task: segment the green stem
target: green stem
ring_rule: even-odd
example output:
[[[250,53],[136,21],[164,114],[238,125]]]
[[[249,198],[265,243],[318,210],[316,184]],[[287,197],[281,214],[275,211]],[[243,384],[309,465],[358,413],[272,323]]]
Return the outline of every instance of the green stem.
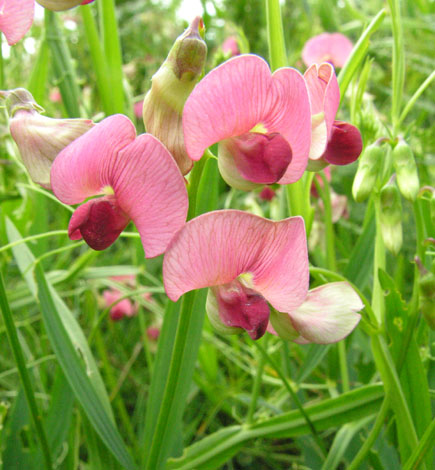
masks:
[[[281,10],[279,0],[266,0],[266,14],[267,28],[269,52],[270,64],[272,71],[274,71],[279,68],[287,66],[287,57],[286,53],[283,29],[281,14]]]
[[[299,180],[293,183],[286,186],[287,201],[290,215],[293,216],[300,216],[304,217],[304,220],[308,220],[305,213],[305,206],[304,195],[306,194],[305,185],[305,179],[303,175]]]
[[[332,219],[331,192],[329,183],[324,172],[319,172],[323,183],[323,188],[319,183],[317,179],[314,180],[316,188],[320,195],[324,205],[324,219],[326,234],[327,268],[332,271],[337,271],[335,249],[335,237]]]
[[[66,230],[55,230],[57,231],[53,231],[34,235],[29,236],[15,241],[5,245],[0,248],[0,253],[23,243],[27,243],[27,242],[35,240],[53,236],[64,235],[68,235],[68,231]]]
[[[91,5],[85,5],[80,7],[86,36],[89,47],[96,78],[97,85],[103,108],[106,115],[115,114],[117,111],[112,100],[112,96],[111,87],[109,81],[109,75],[107,63],[98,33],[97,27],[92,13],[92,9]]]
[[[382,428],[386,417],[390,407],[390,400],[387,396],[383,402],[380,410],[377,416],[373,427],[364,443],[350,464],[347,470],[356,470],[360,469],[361,464],[372,447]]]
[[[388,0],[392,22],[393,44],[392,71],[392,106],[391,110],[393,127],[393,134],[396,135],[398,128],[400,117],[400,111],[404,86],[405,68],[405,53],[403,39],[403,31],[401,19],[401,0]]]
[[[420,96],[422,94],[435,78],[435,69],[429,76],[420,86],[413,95],[407,103],[405,107],[402,112],[398,121],[398,126],[400,126],[406,117],[409,112],[413,107],[416,102]]]
[[[435,419],[433,419],[431,423],[427,428],[422,437],[418,445],[413,452],[403,467],[403,470],[417,470],[423,464],[423,460],[425,456],[433,447],[435,440]]]
[[[384,297],[378,275],[379,269],[385,270],[386,264],[386,253],[381,231],[381,211],[379,194],[374,195],[376,226],[374,260],[373,287],[372,304],[373,310],[379,323],[382,325],[384,324],[385,306]]]
[[[256,410],[257,403],[260,392],[262,381],[262,377],[263,375],[266,358],[264,354],[262,354],[259,359],[258,364],[257,372],[254,383],[252,393],[251,400],[247,416],[246,421],[248,425],[253,424],[254,420],[254,414]],[[267,335],[263,339],[264,345],[264,349],[267,350],[267,344],[269,336]]]
[[[189,200],[189,206],[187,220],[189,220],[195,216],[197,195],[201,178],[205,164],[209,158],[216,158],[211,151],[207,149],[202,157],[199,161],[195,163],[193,168],[189,176],[188,192]]]
[[[75,72],[72,65],[72,59],[61,29],[58,24],[57,19],[54,12],[46,9],[45,12],[45,22],[46,40],[50,48],[56,80],[60,90],[65,108],[69,117],[80,117],[80,93]]]
[[[122,58],[121,47],[118,30],[115,11],[115,0],[105,0],[99,3],[103,30],[102,35],[108,72],[108,78],[112,98],[113,108],[117,113],[126,113],[125,105],[123,83]],[[127,110],[131,113],[131,109]]]
[[[323,456],[326,456],[326,450],[324,444],[316,430],[313,423],[310,419],[299,399],[297,395],[288,382],[287,378],[284,375],[279,367],[275,363],[271,357],[263,347],[263,346],[256,341],[250,340],[251,343],[257,348],[272,367],[275,370],[296,406],[305,420],[308,427]]]
[[[52,464],[50,452],[46,435],[43,427],[41,415],[40,415],[28,373],[24,356],[18,337],[13,318],[7,299],[2,273],[0,271],[0,305],[7,334],[8,338],[17,366],[29,409],[42,450],[46,469],[49,470],[52,468]]]

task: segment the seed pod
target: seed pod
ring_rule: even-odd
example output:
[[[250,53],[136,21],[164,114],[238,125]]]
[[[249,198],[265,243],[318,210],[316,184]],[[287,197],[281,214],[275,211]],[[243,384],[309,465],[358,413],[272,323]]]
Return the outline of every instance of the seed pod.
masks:
[[[401,222],[402,216],[402,208],[400,195],[397,186],[389,183],[382,188],[380,195],[381,213],[380,222],[382,235],[386,248],[396,255],[400,251],[402,244],[402,226]]]
[[[353,198],[358,202],[363,202],[371,193],[375,185],[380,168],[381,162],[384,157],[384,150],[381,148],[379,143],[374,143],[366,148],[360,158],[352,189]]]
[[[415,201],[419,190],[419,181],[417,169],[414,156],[411,147],[400,137],[399,141],[393,151],[393,160],[396,173],[397,183],[401,194],[407,199],[411,201]]]

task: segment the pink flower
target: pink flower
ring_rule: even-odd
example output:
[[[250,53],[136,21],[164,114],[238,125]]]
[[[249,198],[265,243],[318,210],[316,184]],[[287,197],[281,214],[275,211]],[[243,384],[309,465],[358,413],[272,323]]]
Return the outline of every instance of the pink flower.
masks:
[[[362,139],[359,130],[354,126],[348,123],[335,120],[340,101],[340,91],[333,66],[327,62],[320,65],[314,64],[305,72],[304,76],[309,93],[311,110],[312,130],[312,139],[309,157],[309,169],[314,171],[324,168],[327,164],[344,165],[351,163],[357,159],[362,150]]]
[[[270,201],[276,196],[276,192],[268,186],[265,186],[259,194],[259,198],[266,201]]]
[[[13,45],[19,41],[25,35],[32,25],[34,14],[34,0],[0,0],[0,31],[4,34],[9,45]]]
[[[272,74],[266,62],[260,57],[253,55],[240,55],[229,60],[213,70],[198,83],[187,100],[183,112],[183,125],[186,150],[191,160],[199,160],[207,148],[215,143],[219,143],[219,168],[224,179],[232,186],[241,189],[251,189],[260,185],[278,182],[284,184],[296,181],[301,177],[307,166],[310,143],[310,111],[307,91],[303,78],[299,72],[291,68],[282,68]]]
[[[307,67],[315,63],[330,62],[335,67],[343,67],[346,61],[352,52],[353,46],[352,42],[347,37],[340,33],[323,33],[308,40],[305,45],[302,52],[302,59]]]
[[[9,45],[13,45],[23,38],[33,23],[35,0],[0,0],[0,31],[3,32]],[[48,9],[59,11],[68,9],[81,4],[84,5],[90,3],[95,0],[37,0],[40,4]]]
[[[275,222],[245,212],[234,210],[225,210],[207,213],[191,220],[174,237],[164,257],[163,268],[164,287],[169,298],[175,301],[186,292],[210,286],[206,309],[211,322],[222,333],[233,333],[244,330],[254,339],[260,338],[267,329],[287,338],[302,342],[330,343],[340,340],[353,330],[361,317],[356,312],[363,307],[359,298],[347,283],[333,283],[308,292],[309,278],[307,246],[303,218],[295,217]]]
[[[163,253],[173,236],[184,224],[187,212],[188,202],[184,180],[173,158],[162,144],[154,137],[148,134],[143,134],[137,137],[134,126],[129,119],[122,115],[115,115],[107,118],[65,148],[56,158],[51,169],[51,183],[54,194],[65,204],[77,204],[88,200],[76,209],[69,223],[69,236],[72,240],[83,239],[95,250],[105,249],[113,243],[132,219],[139,232],[146,256],[150,258]]]
[[[240,54],[239,46],[238,45],[237,38],[233,36],[229,36],[223,43],[221,47],[222,47],[222,51],[226,54],[229,54],[225,57],[231,57],[236,56]]]
[[[113,321],[117,321],[121,320],[124,316],[131,317],[137,313],[138,307],[136,303],[132,303],[128,298],[126,298],[119,300],[123,295],[118,289],[111,288],[104,291],[103,296],[105,303],[106,308],[107,308],[114,304],[110,309],[110,317]]]
[[[143,107],[144,100],[137,101],[139,102],[134,103],[134,113],[135,115],[138,119],[142,119],[142,115]]]

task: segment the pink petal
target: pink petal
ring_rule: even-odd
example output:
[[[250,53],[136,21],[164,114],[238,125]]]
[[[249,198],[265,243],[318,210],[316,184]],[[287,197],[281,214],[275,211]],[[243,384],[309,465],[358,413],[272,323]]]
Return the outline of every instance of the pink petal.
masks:
[[[119,152],[118,162],[112,177],[112,185],[119,205],[130,217],[138,229],[145,252],[147,258],[158,256],[164,252],[174,235],[185,223],[188,207],[188,200],[185,182],[175,161],[167,150],[156,138],[149,134],[144,134],[139,136],[129,145]]]
[[[209,72],[196,86],[185,103],[183,114],[183,126],[186,149],[191,159],[199,160],[207,148],[211,145],[227,138],[240,135],[249,131],[262,120],[265,109],[269,109],[275,98],[274,93],[268,93],[272,86],[271,73],[267,63],[260,56],[250,55],[241,55],[231,59]]]
[[[358,158],[362,151],[363,146],[362,139],[360,132],[356,127],[348,123],[340,121],[334,121],[332,130],[332,134],[322,158],[329,163],[337,165],[344,165],[352,163]]]
[[[263,122],[266,128],[271,132],[278,132],[289,142],[292,152],[292,160],[279,184],[287,184],[297,181],[302,175],[306,169],[310,149],[311,133],[311,121],[310,106],[307,88],[304,78],[296,69],[286,67],[279,69],[273,73],[273,79],[279,90],[279,98],[275,103],[274,108],[270,109],[266,117]]]
[[[294,326],[304,339],[310,342],[325,344],[336,342],[344,338],[354,329],[360,320],[360,316],[357,312],[365,307],[359,297],[349,284],[345,282],[336,282],[324,285],[309,291],[308,295],[304,303],[295,310],[289,312],[290,317]]]
[[[168,296],[175,301],[184,293],[194,289],[230,283],[240,275],[245,273],[246,286],[258,292],[278,310],[289,310],[300,305],[305,298],[308,290],[308,258],[304,223],[302,218],[295,217],[276,222],[261,218],[252,214],[235,210],[226,210],[207,213],[189,221],[175,236],[164,257],[163,270],[164,284]]]
[[[328,62],[332,63],[335,67],[343,67],[353,48],[352,42],[345,36],[340,33],[324,33],[310,39],[306,43],[302,52],[302,58],[306,66],[310,66],[314,63]]]
[[[314,118],[322,113],[326,127],[324,130],[316,118],[315,128],[321,129],[317,133],[313,133],[313,141],[311,145],[318,145],[319,140],[323,143],[317,150],[315,156],[310,155],[310,158],[315,158],[323,153],[325,146],[331,135],[333,123],[340,103],[340,94],[337,80],[332,64],[324,63],[320,65],[314,64],[305,72],[304,76],[307,86],[310,99],[311,110],[311,114]],[[326,131],[326,141],[324,134]]]
[[[134,140],[136,135],[135,128],[129,119],[122,115],[114,115],[105,119],[79,138],[74,141],[58,154],[51,169],[51,183],[52,189],[57,198],[67,204],[75,204],[83,202],[86,198],[103,193],[105,188],[112,185],[112,177],[118,152]]]
[[[32,25],[34,14],[34,0],[0,0],[0,31],[2,31],[6,37],[8,44],[13,45],[19,41],[25,35]]]
[[[117,202],[114,197],[104,197],[102,198],[93,199],[78,207],[72,216],[69,223],[68,232],[70,239],[75,240],[83,238],[89,246],[95,250],[103,250],[112,245],[126,227],[131,219],[118,207]]]

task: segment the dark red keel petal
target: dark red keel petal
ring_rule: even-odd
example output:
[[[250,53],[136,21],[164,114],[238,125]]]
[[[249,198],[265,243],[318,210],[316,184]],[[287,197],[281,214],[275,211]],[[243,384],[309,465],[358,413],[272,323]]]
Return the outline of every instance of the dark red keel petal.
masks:
[[[227,148],[232,155],[236,166],[242,177],[251,182],[265,184],[271,184],[280,180],[286,171],[292,159],[292,151],[289,144],[280,133],[276,133],[264,134],[249,132],[239,136],[228,139]]]
[[[261,338],[265,332],[269,321],[270,311],[268,303],[260,294],[253,290],[245,287],[237,281],[231,282],[233,283],[213,288],[218,302],[219,314],[222,321],[226,326],[233,327],[242,328],[255,340]]]
[[[75,240],[83,238],[90,247],[98,251],[103,250],[110,246],[118,237],[128,224],[130,220],[123,212],[116,203],[115,199],[111,197],[101,197],[103,198],[93,199],[78,207],[72,216],[69,223],[68,232],[70,239]]]
[[[363,146],[361,135],[358,128],[348,123],[340,121],[334,121],[331,136],[326,149],[321,158],[325,160],[329,163],[337,165],[346,165],[355,161],[361,153]]]

